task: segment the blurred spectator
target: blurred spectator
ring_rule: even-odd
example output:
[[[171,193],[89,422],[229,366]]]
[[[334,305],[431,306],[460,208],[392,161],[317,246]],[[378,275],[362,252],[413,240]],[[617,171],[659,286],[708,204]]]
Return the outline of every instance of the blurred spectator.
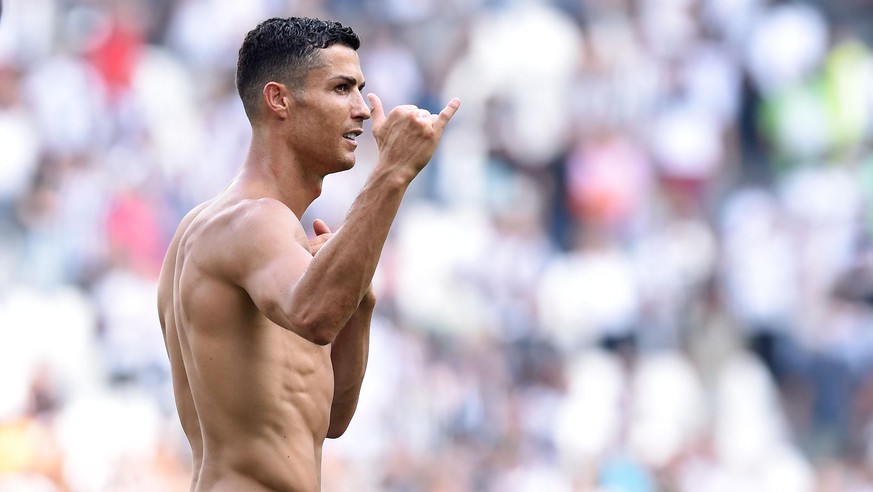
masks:
[[[33,115],[23,103],[20,70],[12,65],[0,65],[0,154],[3,164],[0,171],[0,206],[7,208],[21,193],[36,173],[41,147],[41,141]]]
[[[870,247],[873,228],[873,30],[870,0],[791,2],[763,0],[480,0],[475,2],[304,0],[125,0],[116,3],[5,0],[0,37],[0,490],[45,492],[186,490],[191,456],[178,422],[155,307],[156,274],[169,238],[183,214],[224,187],[246,153],[250,131],[232,81],[241,38],[260,20],[273,15],[317,15],[338,18],[362,34],[361,60],[368,86],[390,106],[409,103],[432,108],[451,95],[464,101],[437,154],[399,214],[374,282],[380,300],[372,335],[370,363],[357,414],[345,436],[325,445],[324,491],[377,491],[816,492],[873,490],[873,286]],[[336,229],[378,155],[372,141],[362,140],[356,168],[326,181],[335,191],[314,202],[303,222],[319,216]]]

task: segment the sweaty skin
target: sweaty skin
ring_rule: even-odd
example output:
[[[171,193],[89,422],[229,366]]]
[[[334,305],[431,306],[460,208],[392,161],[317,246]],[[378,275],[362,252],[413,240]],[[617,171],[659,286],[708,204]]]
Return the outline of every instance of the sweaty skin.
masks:
[[[249,154],[236,177],[217,197],[195,208],[183,219],[169,247],[159,280],[158,309],[171,366],[175,397],[182,426],[190,442],[195,460],[191,491],[253,491],[315,492],[319,489],[323,439],[342,435],[354,414],[367,361],[369,327],[375,303],[370,284],[386,238],[407,187],[432,156],[444,128],[460,105],[456,98],[437,116],[408,105],[396,108],[386,116],[379,98],[370,94],[370,109],[361,95],[363,80],[356,51],[338,44],[320,51],[325,63],[307,75],[305,95],[297,97],[281,84],[270,82],[264,88],[260,119],[253,123],[253,139]],[[360,194],[353,204],[342,227],[332,234],[321,220],[312,225],[317,236],[309,241],[299,219],[320,192],[323,176],[352,167],[356,143],[347,137],[350,132],[359,134],[364,120],[371,118],[380,157]]]

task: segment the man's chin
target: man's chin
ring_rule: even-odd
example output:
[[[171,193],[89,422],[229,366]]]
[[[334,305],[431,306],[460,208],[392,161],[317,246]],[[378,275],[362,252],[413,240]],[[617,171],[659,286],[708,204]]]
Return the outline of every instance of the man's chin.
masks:
[[[334,168],[326,174],[332,174],[347,171],[352,169],[355,165],[355,159],[350,159],[352,160],[347,160],[336,163],[338,164]]]
[[[352,155],[341,163],[344,167],[343,166],[342,170],[349,170],[353,168],[355,166],[356,162],[356,158],[355,154],[352,154]]]

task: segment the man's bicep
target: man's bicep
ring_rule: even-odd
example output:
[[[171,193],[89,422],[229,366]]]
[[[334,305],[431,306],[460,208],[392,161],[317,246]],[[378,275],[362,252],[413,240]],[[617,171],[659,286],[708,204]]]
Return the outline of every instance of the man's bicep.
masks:
[[[240,272],[239,284],[246,291],[259,311],[275,323],[289,330],[298,331],[290,317],[292,309],[290,305],[293,292],[312,259],[311,254],[299,244],[292,240],[283,245],[275,244],[265,247],[254,248],[253,257],[246,259],[247,267]]]
[[[272,217],[266,215],[262,217],[248,217],[248,222],[234,232],[233,242],[235,246],[224,251],[225,263],[229,265],[232,281],[245,290],[259,311],[275,323],[287,329],[298,332],[290,318],[292,293],[312,260],[309,250],[303,243],[307,239],[300,225],[282,217]]]

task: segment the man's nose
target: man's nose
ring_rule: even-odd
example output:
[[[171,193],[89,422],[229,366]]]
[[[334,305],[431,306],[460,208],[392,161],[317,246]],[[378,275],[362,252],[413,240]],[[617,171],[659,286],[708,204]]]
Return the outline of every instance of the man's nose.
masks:
[[[359,97],[353,113],[353,117],[362,119],[366,120],[371,118],[371,112],[369,106],[366,101],[364,97],[363,93],[359,93]]]

